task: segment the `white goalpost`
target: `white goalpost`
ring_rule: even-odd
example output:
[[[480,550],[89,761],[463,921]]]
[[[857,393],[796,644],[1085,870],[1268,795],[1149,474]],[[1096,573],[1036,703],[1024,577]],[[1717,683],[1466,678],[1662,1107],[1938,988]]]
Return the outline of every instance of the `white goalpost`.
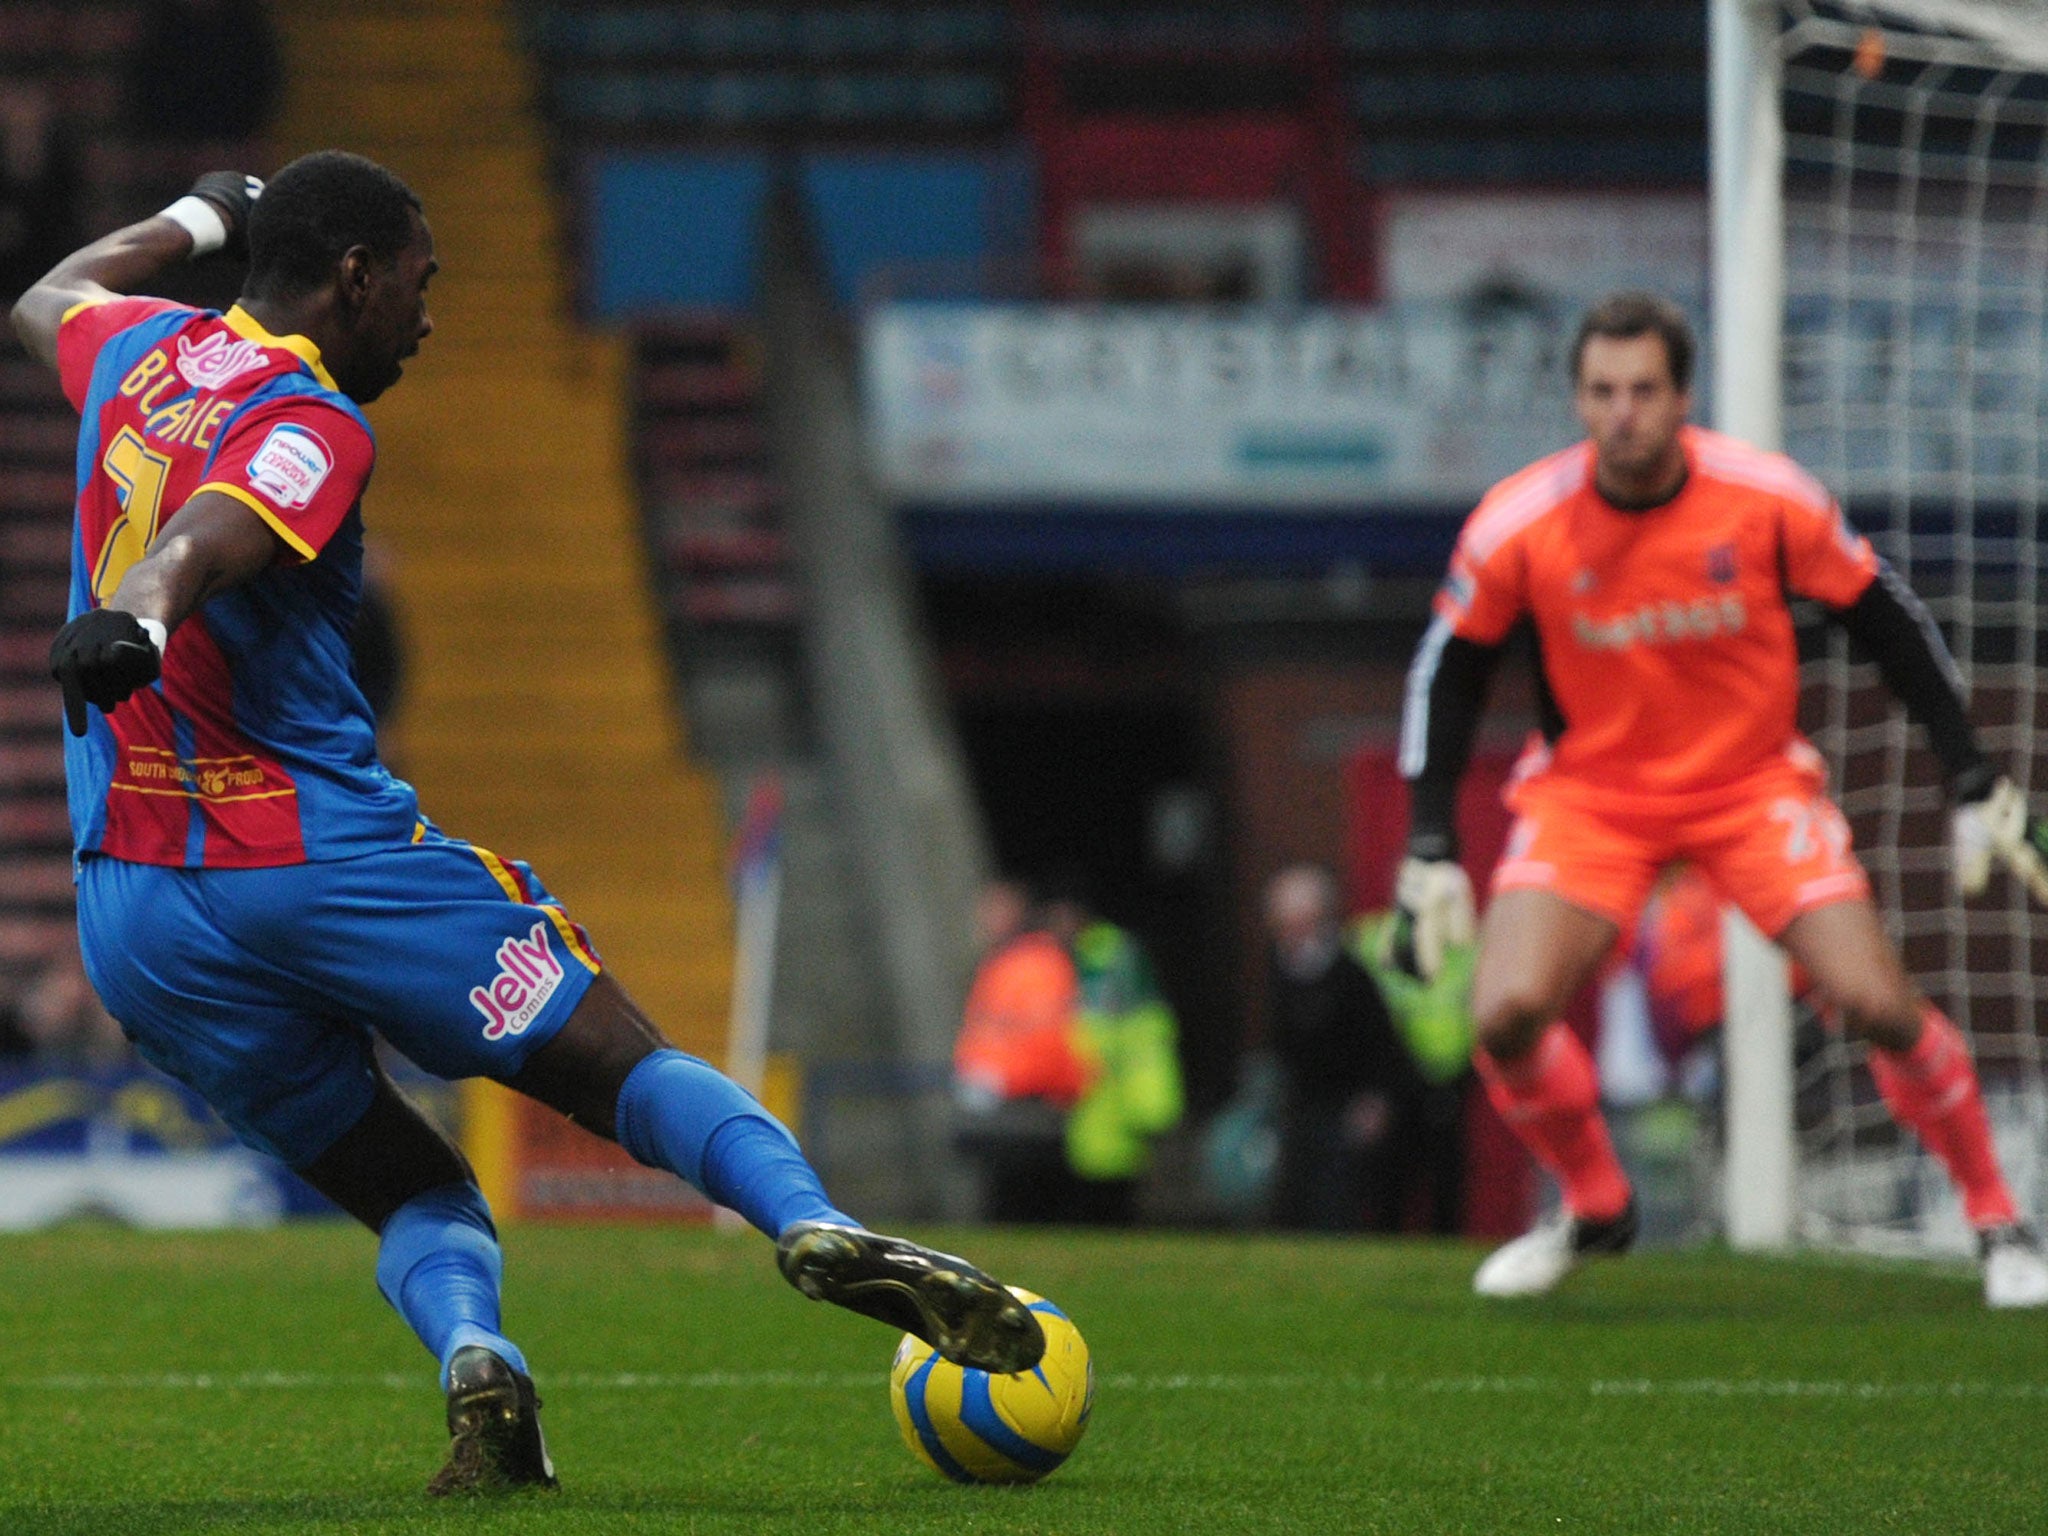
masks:
[[[1710,215],[1714,421],[1719,428],[1762,448],[1782,448],[1780,364],[1784,271],[1780,74],[1777,6],[1745,0],[1713,0],[1710,16]],[[1726,1237],[1738,1249],[1785,1247],[1793,1235],[1795,1178],[1791,1010],[1784,958],[1732,907],[1724,915],[1724,1100],[1723,1215]]]
[[[1842,497],[1851,518],[1927,602],[1959,661],[1985,747],[2038,799],[2048,794],[2048,741],[2038,542],[2048,400],[2048,2],[2035,0],[1711,0],[1714,419],[1737,436],[1791,452]],[[2001,883],[1965,910],[1946,888],[1945,814],[1937,775],[1867,666],[1853,663],[1839,634],[1808,627],[1802,723],[1830,761],[1834,785],[1910,971],[1973,1044],[2005,1167],[2028,1214],[2043,1215],[2048,1145],[2040,1008],[2048,993],[2048,913],[2029,911],[2023,891]],[[1782,963],[1753,931],[1730,937],[1725,1212],[1730,1241],[1754,1248],[1806,1242],[1893,1252],[1965,1251],[1970,1237],[1941,1173],[1887,1117],[1856,1047],[1823,1030],[1792,1030]]]

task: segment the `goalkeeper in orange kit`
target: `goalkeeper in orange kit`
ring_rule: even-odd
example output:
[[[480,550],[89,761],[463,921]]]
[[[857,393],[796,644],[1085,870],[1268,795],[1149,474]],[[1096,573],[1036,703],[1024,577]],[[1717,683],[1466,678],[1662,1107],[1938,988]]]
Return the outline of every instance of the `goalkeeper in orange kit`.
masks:
[[[1796,730],[1797,662],[1789,595],[1815,599],[1868,653],[1940,758],[1953,810],[1955,873],[1965,895],[1983,890],[1995,860],[2048,905],[2043,833],[2020,792],[1978,749],[1954,664],[1923,605],[1843,518],[1829,494],[1791,460],[1687,424],[1693,339],[1679,309],[1649,294],[1618,294],[1587,312],[1572,351],[1575,405],[1589,439],[1496,485],[1466,522],[1410,674],[1400,750],[1414,811],[1396,898],[1409,915],[1420,969],[1473,928],[1471,890],[1457,859],[1451,810],[1498,650],[1521,619],[1531,620],[1540,652],[1545,741],[1520,763],[1508,797],[1516,819],[1494,881],[1474,980],[1478,1072],[1507,1123],[1562,1186],[1564,1211],[1489,1256],[1474,1278],[1482,1295],[1530,1295],[1550,1290],[1586,1256],[1625,1251],[1635,1234],[1635,1203],[1599,1112],[1593,1062],[1558,1015],[1635,920],[1660,869],[1685,859],[1803,966],[1849,1031],[1869,1042],[1871,1069],[1890,1111],[1940,1158],[1957,1185],[1983,1254],[1988,1305],[2048,1306],[2048,1263],[2018,1213],[1997,1161],[1975,1069],[1957,1028],[1914,987],[1885,931],[1816,752]]]

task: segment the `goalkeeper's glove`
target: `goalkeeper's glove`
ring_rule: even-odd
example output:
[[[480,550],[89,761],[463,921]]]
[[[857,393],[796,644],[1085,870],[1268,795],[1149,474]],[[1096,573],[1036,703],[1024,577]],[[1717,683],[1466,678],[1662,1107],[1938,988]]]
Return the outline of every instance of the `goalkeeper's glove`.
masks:
[[[1952,870],[1957,890],[1964,896],[1978,895],[1986,888],[1994,860],[2024,882],[2036,901],[2048,907],[2048,826],[2031,814],[2024,795],[2008,778],[2000,776],[1977,796],[1964,799],[1972,785],[1958,790],[1959,802],[1951,812]]]
[[[1422,980],[1432,980],[1442,967],[1447,949],[1472,943],[1476,925],[1473,890],[1463,867],[1453,859],[1427,859],[1411,855],[1403,860],[1396,878],[1395,899],[1399,912],[1394,939],[1396,960]]]
[[[247,232],[251,211],[265,184],[257,177],[240,172],[214,171],[201,176],[188,193],[163,210],[163,215],[182,225],[192,237],[194,258],[219,249],[238,257],[248,254]]]
[[[50,651],[51,669],[62,690],[67,723],[72,736],[84,736],[88,728],[87,703],[108,711],[160,676],[163,647],[167,638],[164,625],[109,608],[98,608],[72,619],[58,631]]]

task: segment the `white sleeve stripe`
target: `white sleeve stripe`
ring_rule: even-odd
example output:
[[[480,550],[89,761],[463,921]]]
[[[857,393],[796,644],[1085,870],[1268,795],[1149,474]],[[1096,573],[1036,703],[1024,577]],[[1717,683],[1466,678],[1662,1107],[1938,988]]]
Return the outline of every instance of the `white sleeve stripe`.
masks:
[[[1583,444],[1531,466],[1529,482],[1495,500],[1485,502],[1471,515],[1460,537],[1467,557],[1475,565],[1481,564],[1523,528],[1549,514],[1582,489],[1590,477],[1591,454],[1588,446]]]
[[[1445,646],[1453,634],[1453,625],[1444,615],[1438,614],[1433,617],[1417,650],[1406,679],[1405,697],[1399,747],[1398,770],[1404,779],[1412,780],[1419,777],[1427,763],[1428,747],[1430,695]]]
[[[1968,692],[1958,665],[1930,611],[1918,595],[1887,561],[1878,557],[1877,579],[1916,623],[1943,674],[1958,698],[1967,702]]]

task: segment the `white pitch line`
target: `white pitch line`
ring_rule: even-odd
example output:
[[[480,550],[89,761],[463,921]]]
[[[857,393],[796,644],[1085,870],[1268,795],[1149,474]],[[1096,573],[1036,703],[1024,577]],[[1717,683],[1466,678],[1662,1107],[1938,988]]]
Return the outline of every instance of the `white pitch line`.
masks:
[[[1406,1377],[1385,1375],[1235,1374],[1144,1375],[1103,1374],[1100,1385],[1113,1393],[1279,1393],[1333,1389],[1355,1395],[1589,1396],[1596,1398],[1749,1398],[1869,1401],[1892,1400],[2048,1400],[2048,1383],[1983,1381],[1886,1382],[1818,1379],[1643,1378],[1578,1380],[1526,1376]],[[430,1391],[434,1383],[431,1372],[356,1374],[264,1372],[218,1373],[55,1374],[37,1377],[0,1378],[0,1391],[63,1393],[121,1391],[165,1392],[335,1390]],[[764,1371],[676,1373],[640,1372],[542,1372],[542,1384],[553,1389],[627,1391],[873,1390],[884,1378],[882,1373]]]

